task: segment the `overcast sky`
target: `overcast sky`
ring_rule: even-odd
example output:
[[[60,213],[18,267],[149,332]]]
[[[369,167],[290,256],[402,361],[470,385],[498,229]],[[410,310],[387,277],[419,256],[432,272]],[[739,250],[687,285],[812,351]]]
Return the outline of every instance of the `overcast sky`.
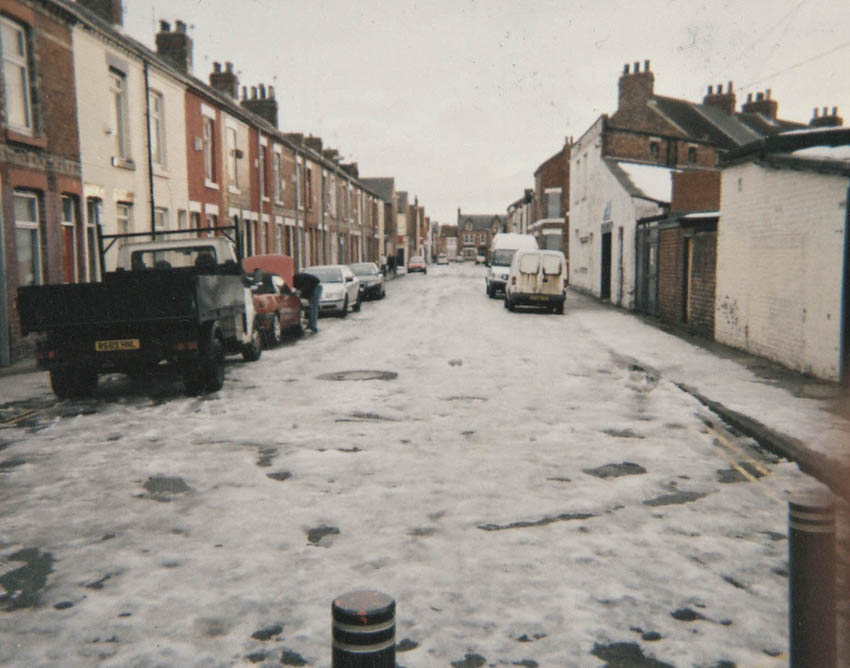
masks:
[[[158,20],[184,20],[194,41],[194,74],[206,82],[214,61],[233,61],[242,85],[274,84],[280,104],[279,129],[316,134],[347,159],[358,161],[361,176],[395,176],[397,188],[418,196],[432,220],[454,223],[458,206],[468,213],[501,213],[533,183],[533,170],[562,147],[566,136],[579,137],[600,114],[616,110],[617,81],[624,64],[650,59],[657,94],[701,101],[707,86],[732,81],[740,103],[748,93],[771,88],[781,117],[808,123],[813,107],[838,106],[850,123],[850,4],[847,0],[623,1],[512,1],[438,0],[423,2],[384,0],[332,1],[310,0],[125,0],[125,30],[152,48]]]

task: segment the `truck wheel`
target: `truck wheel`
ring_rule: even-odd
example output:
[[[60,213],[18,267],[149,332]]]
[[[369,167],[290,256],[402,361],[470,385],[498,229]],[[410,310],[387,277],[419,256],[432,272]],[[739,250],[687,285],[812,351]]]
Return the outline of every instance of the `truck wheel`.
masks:
[[[97,370],[65,366],[56,368],[50,371],[51,388],[59,399],[90,397],[96,389],[98,377]]]
[[[211,340],[202,347],[199,358],[185,367],[183,379],[186,393],[190,395],[197,395],[204,391],[214,392],[220,390],[224,381],[224,347],[220,338],[214,334],[211,334]]]
[[[261,339],[259,330],[256,326],[253,328],[250,342],[243,347],[242,352],[243,360],[251,362],[256,361],[260,358],[262,351]],[[277,323],[279,331],[279,321],[275,317],[275,322]]]

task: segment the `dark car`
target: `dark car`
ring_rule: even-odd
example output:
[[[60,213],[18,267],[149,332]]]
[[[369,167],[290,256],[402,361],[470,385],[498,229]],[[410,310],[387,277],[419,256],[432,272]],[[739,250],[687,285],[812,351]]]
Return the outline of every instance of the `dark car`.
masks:
[[[364,262],[359,263],[350,264],[349,267],[359,280],[360,286],[360,299],[382,299],[385,295],[384,280],[384,276],[375,262]]]

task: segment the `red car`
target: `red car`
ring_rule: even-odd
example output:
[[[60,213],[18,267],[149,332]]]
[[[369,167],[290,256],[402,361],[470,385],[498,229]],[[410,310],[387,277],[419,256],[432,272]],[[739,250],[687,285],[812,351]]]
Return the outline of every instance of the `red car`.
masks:
[[[291,287],[294,273],[294,263],[292,257],[276,254],[250,256],[243,260],[243,267],[247,274],[255,276],[255,287],[252,291],[256,318],[264,344],[268,347],[279,344],[285,335],[298,336],[303,333],[302,310],[301,300]]]

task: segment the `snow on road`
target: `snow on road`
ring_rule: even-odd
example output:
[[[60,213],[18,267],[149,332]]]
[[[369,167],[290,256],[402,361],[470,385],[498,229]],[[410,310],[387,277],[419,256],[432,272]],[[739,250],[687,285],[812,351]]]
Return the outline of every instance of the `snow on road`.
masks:
[[[632,362],[646,326],[582,300],[564,316],[509,312],[485,296],[482,267],[442,266],[389,283],[387,297],[344,319],[322,319],[319,335],[265,353],[258,363],[229,362],[224,389],[210,397],[184,398],[177,382],[134,384],[118,376],[106,378],[92,402],[63,402],[0,434],[0,665],[211,666],[243,663],[330,666],[330,602],[346,590],[383,590],[396,600],[399,666],[495,665],[587,666],[652,657],[661,665],[785,665],[787,661],[787,494],[814,484],[792,464],[762,456],[757,465],[766,474],[752,481],[736,474],[729,456],[701,420],[706,410],[667,378]],[[47,401],[45,374],[32,374],[3,392]],[[394,380],[337,381],[318,377],[353,370],[393,371]],[[669,338],[647,344],[659,367],[674,371]]]

